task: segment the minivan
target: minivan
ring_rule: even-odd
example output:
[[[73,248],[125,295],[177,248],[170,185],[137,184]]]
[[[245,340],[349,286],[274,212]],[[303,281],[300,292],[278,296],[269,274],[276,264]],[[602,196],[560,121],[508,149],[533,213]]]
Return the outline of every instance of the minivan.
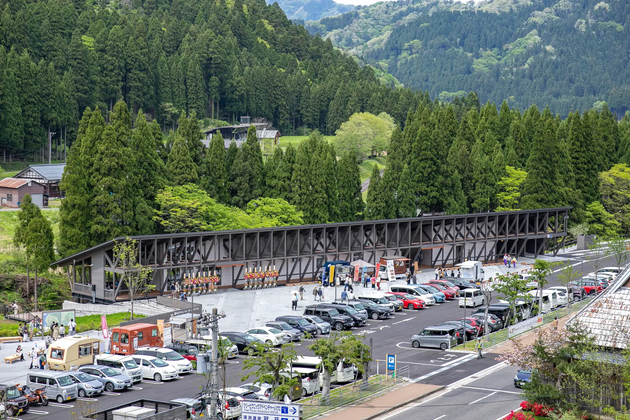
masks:
[[[279,316],[274,321],[285,322],[291,326],[291,327],[300,331],[304,334],[308,334],[314,337],[317,333],[317,327],[308,322],[308,321],[300,316]]]
[[[414,348],[424,347],[439,348],[446,350],[457,345],[457,331],[455,326],[444,325],[440,326],[426,327],[421,333],[411,336],[411,343]]]
[[[44,388],[49,399],[54,400],[58,403],[62,403],[66,401],[72,400],[77,398],[77,386],[67,372],[57,372],[40,370],[35,373],[28,373],[26,383],[31,389]]]
[[[363,303],[359,302],[355,300],[348,300],[344,301],[335,301],[332,303],[350,306],[354,308],[358,313],[366,315],[367,318],[368,316],[368,312]]]
[[[389,310],[390,314],[393,314],[395,311],[395,306],[388,299],[383,296],[375,295],[362,295],[357,297],[357,299],[362,300],[369,300],[386,308]]]
[[[124,374],[128,376],[132,379],[133,383],[137,383],[142,381],[142,373],[141,369],[132,357],[106,354],[95,355],[95,360],[94,364],[98,365],[107,366],[120,370]]]
[[[340,331],[345,328],[350,329],[354,325],[354,321],[349,316],[340,314],[335,308],[329,308],[311,305],[305,308],[304,315],[313,315],[317,316],[330,324],[335,330]]]
[[[471,289],[465,289],[460,292],[459,303],[459,307],[464,307],[464,306],[468,307],[472,306],[473,308],[477,306],[485,304],[485,299],[481,290],[477,289],[469,288]]]
[[[433,294],[429,293],[424,289],[415,287],[412,285],[393,285],[389,288],[391,292],[398,292],[405,293],[413,295],[417,295],[424,302],[426,306],[435,305],[436,301]]]
[[[357,327],[365,325],[367,321],[367,315],[358,313],[354,308],[347,305],[322,303],[317,306],[322,307],[335,308],[340,314],[349,316],[353,321],[355,327]]]

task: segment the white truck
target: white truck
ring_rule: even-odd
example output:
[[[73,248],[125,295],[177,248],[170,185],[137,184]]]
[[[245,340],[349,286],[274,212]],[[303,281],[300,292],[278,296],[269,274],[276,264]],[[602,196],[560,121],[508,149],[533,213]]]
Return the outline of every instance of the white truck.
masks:
[[[457,265],[461,270],[461,278],[469,281],[475,283],[480,282],[484,280],[484,271],[481,262],[477,261],[467,261]]]

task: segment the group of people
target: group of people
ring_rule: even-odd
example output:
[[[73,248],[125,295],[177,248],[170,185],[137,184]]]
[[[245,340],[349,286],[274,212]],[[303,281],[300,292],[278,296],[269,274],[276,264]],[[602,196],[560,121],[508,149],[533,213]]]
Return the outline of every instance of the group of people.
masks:
[[[363,287],[370,287],[373,289],[381,290],[381,281],[380,277],[376,274],[372,276],[368,276],[367,273],[363,278]]]
[[[510,268],[510,264],[512,265],[512,269],[516,267],[516,263],[517,261],[515,256],[511,257],[507,254],[504,254],[503,261],[505,267]]]
[[[18,331],[18,335],[22,337],[24,342],[28,341],[32,341],[35,329],[41,331],[41,322],[40,317],[36,315],[29,323],[19,324]]]
[[[448,278],[449,276],[447,270],[442,267],[440,267],[435,269],[435,280]],[[457,277],[455,274],[455,268],[452,268],[450,272],[450,277],[452,278],[456,278],[454,277],[460,278],[461,276],[461,270],[459,267],[457,270]]]

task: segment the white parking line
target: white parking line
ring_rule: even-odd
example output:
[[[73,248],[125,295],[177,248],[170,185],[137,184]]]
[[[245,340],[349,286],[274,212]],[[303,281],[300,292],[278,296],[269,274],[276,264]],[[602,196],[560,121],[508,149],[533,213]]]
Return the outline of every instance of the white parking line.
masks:
[[[412,318],[407,318],[407,319],[396,322],[391,325],[395,325],[405,322],[410,321],[416,318],[417,317],[410,317]]]
[[[115,392],[104,391],[103,393],[104,395],[119,396],[121,395],[121,393]]]
[[[36,410],[30,409],[29,410],[27,414],[45,415],[48,415],[49,413],[50,412],[40,410]]]
[[[439,417],[433,420],[439,420],[447,416],[445,415],[443,415]]]
[[[410,382],[416,383],[445,371],[462,364],[476,357],[475,355],[471,354],[460,359],[457,363],[453,363],[447,366],[445,366],[437,370],[414,379]]]
[[[506,393],[511,394],[520,395],[523,393],[519,392],[504,390],[499,390],[486,388],[478,387],[465,386],[461,386],[461,388],[471,389],[485,391],[493,391],[496,393]]]
[[[474,401],[468,404],[470,405],[475,404],[475,403],[483,400],[492,396],[496,394],[498,392],[494,392],[490,394],[489,394]]]
[[[128,389],[138,390],[142,390],[143,388],[141,387],[133,386]]]
[[[144,379],[144,383],[145,382],[153,384],[164,384],[164,382],[162,381],[156,381],[152,379]]]
[[[72,408],[75,406],[72,404],[66,404],[53,402],[49,402],[49,404],[50,406],[66,408]]]
[[[77,400],[89,402],[95,402],[99,400],[96,398],[88,398],[78,397]]]

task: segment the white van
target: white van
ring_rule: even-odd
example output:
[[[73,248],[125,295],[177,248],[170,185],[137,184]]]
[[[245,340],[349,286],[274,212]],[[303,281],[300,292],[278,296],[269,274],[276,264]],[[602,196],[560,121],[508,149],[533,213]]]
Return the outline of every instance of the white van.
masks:
[[[137,383],[142,381],[142,372],[140,367],[131,356],[127,356],[106,354],[99,354],[94,357],[95,360],[94,364],[99,365],[112,367],[120,371],[131,378],[133,383]]]
[[[46,370],[37,370],[33,373],[28,373],[26,384],[32,389],[45,388],[46,394],[49,400],[53,400],[60,404],[66,401],[72,400],[77,398],[77,385],[69,375],[67,372],[57,372]]]
[[[459,307],[474,307],[485,304],[485,299],[481,291],[477,289],[470,288],[460,291],[459,303]]]
[[[469,281],[474,283],[484,281],[484,270],[481,262],[477,261],[467,261],[456,265],[461,269],[461,278]]]
[[[542,313],[547,313],[551,312],[552,308],[551,297],[549,293],[545,294],[543,290],[542,299],[542,308],[540,308]],[[538,290],[533,290],[527,293],[531,298],[533,304],[539,304],[540,298],[539,300],[539,295]]]
[[[341,361],[338,365],[336,370],[331,374],[331,383],[342,383],[354,381],[357,369],[354,365]],[[303,368],[316,369],[320,372],[319,377],[319,387],[323,387],[323,377],[321,365],[321,358],[310,356],[298,356],[292,363],[292,368]]]
[[[176,368],[172,366],[164,360],[153,356],[133,355],[134,361],[140,366],[143,378],[150,379],[160,382],[164,380],[169,380],[178,378],[178,372]]]
[[[293,367],[292,371],[301,375],[302,381],[302,398],[308,395],[312,395],[320,390],[319,370],[315,368],[311,368]]]

